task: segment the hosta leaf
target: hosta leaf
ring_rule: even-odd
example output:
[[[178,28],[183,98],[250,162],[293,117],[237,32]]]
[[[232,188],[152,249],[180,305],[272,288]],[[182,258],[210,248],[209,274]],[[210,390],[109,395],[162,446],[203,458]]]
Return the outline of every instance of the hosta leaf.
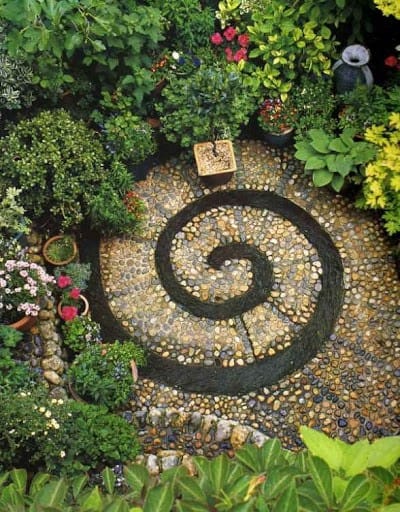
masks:
[[[335,169],[340,175],[344,177],[348,175],[351,171],[353,168],[353,160],[348,156],[342,155],[338,155],[336,159],[336,164],[335,162],[336,169]]]
[[[329,149],[330,151],[334,151],[338,153],[346,153],[349,151],[349,147],[339,138],[337,138],[332,140],[329,144]]]
[[[25,492],[27,481],[27,471],[24,469],[13,469],[10,473],[11,480],[12,480],[16,487],[19,491]]]
[[[97,485],[85,498],[80,504],[79,510],[82,512],[101,512],[103,509],[103,505],[102,496]]]
[[[315,156],[312,157],[308,158],[305,165],[305,169],[308,170],[323,169],[325,166],[325,162],[322,158]]]
[[[68,490],[68,487],[65,481],[66,480],[62,478],[55,481],[50,482],[43,487],[36,495],[36,501],[37,503],[49,506],[58,505],[58,506],[62,505]]]
[[[326,170],[317,170],[313,172],[313,177],[312,177],[314,185],[317,187],[321,187],[326,185],[330,183],[333,177],[333,174]]]
[[[334,174],[330,184],[334,191],[335,190],[336,192],[340,192],[344,184],[345,180],[342,175],[337,174],[335,176]]]

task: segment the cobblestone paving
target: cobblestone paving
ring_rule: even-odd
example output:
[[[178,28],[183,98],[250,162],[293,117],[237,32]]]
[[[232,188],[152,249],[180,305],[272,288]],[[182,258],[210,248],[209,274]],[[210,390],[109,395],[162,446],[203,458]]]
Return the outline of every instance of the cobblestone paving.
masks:
[[[310,214],[330,236],[338,250],[344,267],[344,301],[335,328],[319,353],[302,368],[276,383],[238,396],[191,393],[144,377],[137,384],[135,407],[143,411],[155,407],[173,407],[188,415],[194,411],[240,422],[271,436],[278,436],[286,447],[294,448],[299,444],[298,427],[303,424],[319,428],[332,435],[351,441],[364,437],[371,438],[399,433],[398,387],[399,313],[399,285],[389,243],[375,215],[357,210],[347,198],[311,186],[289,151],[273,150],[260,141],[241,141],[234,145],[239,168],[231,182],[213,190],[270,190],[290,200]],[[290,346],[294,335],[308,322],[314,311],[324,281],[319,254],[300,230],[276,213],[244,207],[220,206],[194,217],[175,237],[170,255],[175,274],[182,286],[200,300],[218,303],[246,292],[252,281],[252,268],[247,260],[227,260],[219,270],[207,265],[207,256],[216,245],[244,241],[257,247],[273,264],[273,287],[266,301],[242,315],[224,320],[196,317],[171,300],[160,281],[154,264],[154,255],[158,237],[170,218],[191,202],[210,193],[199,181],[194,167],[172,159],[166,164],[155,167],[146,181],[138,183],[138,191],[147,203],[149,216],[140,236],[104,240],[99,250],[104,291],[114,315],[127,332],[136,337],[152,352],[183,365],[227,367],[245,366],[274,355]]]

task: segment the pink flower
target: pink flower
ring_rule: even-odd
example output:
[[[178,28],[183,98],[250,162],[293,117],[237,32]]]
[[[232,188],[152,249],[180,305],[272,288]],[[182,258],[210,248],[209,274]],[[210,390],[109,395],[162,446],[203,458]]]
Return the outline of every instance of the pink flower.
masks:
[[[64,288],[70,286],[72,283],[72,279],[68,276],[60,275],[57,279],[57,284],[59,288]]]
[[[245,48],[241,48],[234,54],[233,59],[236,62],[238,62],[242,60],[247,60],[247,51]]]
[[[250,39],[248,34],[240,34],[238,37],[238,42],[240,46],[245,48],[248,47],[249,43],[250,43]]]
[[[219,45],[223,43],[223,39],[222,35],[218,32],[212,34],[210,38],[211,42],[216,45]]]
[[[72,289],[69,294],[69,297],[73,299],[78,299],[80,294],[80,289],[78,288],[72,288]]]
[[[236,35],[236,29],[233,27],[228,27],[223,33],[223,34],[227,41],[232,41]]]
[[[77,316],[78,312],[78,308],[74,306],[63,306],[61,309],[61,317],[64,321],[68,321],[72,320]]]
[[[226,56],[228,62],[232,62],[234,58],[232,49],[228,47],[229,48],[225,48],[225,52]]]

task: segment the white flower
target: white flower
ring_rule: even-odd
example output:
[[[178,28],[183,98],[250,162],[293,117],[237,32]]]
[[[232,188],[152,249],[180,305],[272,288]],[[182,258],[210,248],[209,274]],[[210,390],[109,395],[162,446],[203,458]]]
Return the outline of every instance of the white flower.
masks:
[[[44,415],[46,416],[44,417],[50,418],[51,416],[51,411],[47,410]]]
[[[180,56],[179,52],[175,51],[173,51],[172,54],[172,58],[175,60],[179,60]]]
[[[66,454],[65,451],[61,450],[60,453],[60,457],[63,458],[67,455]]]

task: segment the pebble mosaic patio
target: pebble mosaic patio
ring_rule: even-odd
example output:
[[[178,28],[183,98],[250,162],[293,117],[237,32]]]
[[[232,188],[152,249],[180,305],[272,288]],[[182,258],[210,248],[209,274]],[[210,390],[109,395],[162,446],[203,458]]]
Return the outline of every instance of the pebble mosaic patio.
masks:
[[[399,313],[400,286],[389,242],[376,215],[356,209],[350,200],[326,190],[313,188],[290,150],[272,149],[260,141],[239,141],[234,144],[238,170],[230,182],[210,191],[200,182],[194,166],[175,158],[154,167],[146,181],[138,182],[138,190],[148,205],[148,218],[140,236],[101,240],[96,255],[102,290],[108,308],[94,303],[92,317],[113,323],[116,330],[135,337],[149,350],[150,363],[137,382],[134,406],[136,411],[174,409],[187,416],[196,413],[239,422],[270,436],[277,436],[287,448],[299,447],[298,426],[309,425],[351,442],[363,437],[372,438],[399,433],[398,387]],[[147,453],[156,448],[185,448],[185,441],[178,432],[151,430],[147,432]],[[200,437],[197,453],[202,453]]]

